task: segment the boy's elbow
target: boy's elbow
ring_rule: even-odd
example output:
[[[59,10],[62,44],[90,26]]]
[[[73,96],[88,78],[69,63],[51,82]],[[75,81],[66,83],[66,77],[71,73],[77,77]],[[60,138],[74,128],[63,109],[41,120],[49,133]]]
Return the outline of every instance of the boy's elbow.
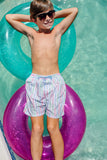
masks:
[[[77,15],[78,13],[78,8],[75,7],[74,9],[76,13]]]
[[[8,15],[5,16],[6,20],[8,19]]]
[[[10,15],[8,13],[5,17],[8,22]]]
[[[79,14],[78,13],[78,8],[77,7],[73,7],[72,9],[71,7],[71,15],[73,13],[75,15]]]
[[[12,14],[7,14],[5,17],[8,22],[12,17],[11,16],[11,15]]]

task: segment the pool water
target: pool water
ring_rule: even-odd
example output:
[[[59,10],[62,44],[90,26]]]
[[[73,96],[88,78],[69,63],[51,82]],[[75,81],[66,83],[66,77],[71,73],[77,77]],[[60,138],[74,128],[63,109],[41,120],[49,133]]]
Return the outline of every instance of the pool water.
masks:
[[[106,155],[107,146],[107,104],[107,56],[106,52],[107,48],[107,20],[106,16],[107,10],[107,0],[96,0],[92,1],[88,0],[51,0],[54,4],[63,9],[73,7],[77,7],[79,11],[77,16],[74,22],[76,33],[76,48],[75,53],[72,60],[65,70],[61,73],[66,83],[67,84],[74,89],[81,99],[84,105],[87,117],[87,125],[85,134],[79,146],[75,152],[65,160],[107,160],[107,153]],[[0,63],[0,120],[3,121],[3,117],[4,111],[9,100],[16,90],[22,86],[25,82],[19,79],[14,76]],[[14,7],[20,4],[29,1],[25,0],[21,0],[17,1],[13,0],[10,1],[6,0],[0,0],[0,21],[4,14]],[[16,160],[21,160],[21,158],[14,153]],[[28,43],[25,37],[22,37],[25,42]]]

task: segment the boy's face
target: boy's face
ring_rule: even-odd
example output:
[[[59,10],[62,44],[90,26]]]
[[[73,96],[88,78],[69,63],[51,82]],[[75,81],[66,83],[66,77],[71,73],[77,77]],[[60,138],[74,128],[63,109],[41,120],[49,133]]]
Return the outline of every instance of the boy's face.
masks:
[[[48,10],[37,15],[36,21],[35,22],[38,26],[39,28],[44,29],[50,29],[52,26],[54,22],[55,11],[51,9]]]

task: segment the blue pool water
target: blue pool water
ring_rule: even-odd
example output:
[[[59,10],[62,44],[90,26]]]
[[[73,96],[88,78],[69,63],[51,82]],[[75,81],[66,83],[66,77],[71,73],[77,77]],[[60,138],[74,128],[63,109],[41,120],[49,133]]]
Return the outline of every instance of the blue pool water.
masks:
[[[89,0],[52,0],[53,3],[62,9],[72,7],[77,7],[79,11],[77,16],[74,22],[76,33],[76,48],[75,53],[72,60],[68,66],[63,72],[62,75],[66,83],[75,90],[83,102],[87,117],[87,124],[86,131],[81,143],[78,148],[71,156],[66,159],[69,160],[107,160],[107,156],[106,152],[107,148],[107,105],[107,62],[107,53],[106,55],[107,47],[107,16],[106,18],[107,12],[107,0],[93,0],[95,1]],[[7,71],[4,66],[0,62],[0,119],[2,122],[3,118],[4,111],[9,100],[16,90],[21,87],[24,83],[24,81],[17,78]],[[17,1],[13,0],[10,1],[6,0],[0,0],[0,21],[4,14],[14,7],[20,4],[29,1],[25,0],[21,0]],[[24,36],[20,44],[25,53],[29,48],[23,45],[29,43]],[[21,158],[14,154],[17,160],[21,160]]]

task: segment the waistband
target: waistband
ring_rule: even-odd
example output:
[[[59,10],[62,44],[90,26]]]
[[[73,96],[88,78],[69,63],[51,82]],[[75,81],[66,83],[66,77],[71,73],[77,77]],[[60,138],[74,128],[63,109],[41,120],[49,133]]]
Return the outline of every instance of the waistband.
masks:
[[[33,73],[31,73],[32,76],[45,77],[46,77],[53,76],[51,77],[57,76],[62,74],[59,73],[52,74],[46,75],[41,75]]]

